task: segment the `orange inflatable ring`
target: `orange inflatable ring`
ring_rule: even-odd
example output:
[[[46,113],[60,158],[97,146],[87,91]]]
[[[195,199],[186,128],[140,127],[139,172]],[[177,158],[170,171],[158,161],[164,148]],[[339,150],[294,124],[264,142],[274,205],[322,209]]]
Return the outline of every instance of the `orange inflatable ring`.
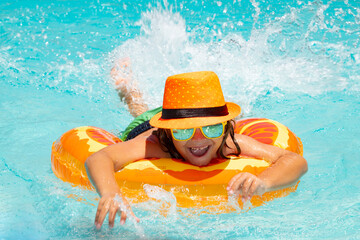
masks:
[[[270,166],[268,162],[244,156],[240,156],[229,160],[217,159],[212,161],[208,166],[198,167],[176,159],[143,159],[128,164],[121,170],[115,173],[116,180],[123,193],[132,203],[143,202],[149,200],[143,188],[144,184],[156,185],[173,193],[176,197],[177,207],[184,207],[202,209],[211,208],[211,212],[229,212],[235,209],[227,203],[227,195],[226,186],[233,176],[241,172],[248,172],[257,175]],[[88,189],[93,189],[86,172],[84,164],[87,158],[92,154],[109,145],[122,141],[112,134],[100,128],[86,126],[73,129],[63,134],[58,140],[53,143],[51,158],[53,171],[57,177],[76,186],[82,186]],[[235,133],[247,135],[261,142],[283,148],[302,155],[302,144],[299,138],[286,127],[278,122],[267,119],[247,119],[236,122]],[[292,187],[276,191],[268,192],[261,196],[254,196],[251,200],[252,207],[256,207],[275,198],[286,196],[297,189],[297,184]],[[239,206],[243,209],[243,203],[239,197]]]

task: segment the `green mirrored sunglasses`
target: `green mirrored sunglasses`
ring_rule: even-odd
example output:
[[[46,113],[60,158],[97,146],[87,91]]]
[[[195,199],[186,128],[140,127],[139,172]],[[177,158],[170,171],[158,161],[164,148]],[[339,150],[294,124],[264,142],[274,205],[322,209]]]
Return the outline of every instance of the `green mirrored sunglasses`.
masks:
[[[226,121],[222,123],[200,127],[200,129],[202,133],[205,137],[209,139],[213,139],[218,138],[222,136],[224,132],[224,126],[226,125]],[[190,128],[188,129],[171,129],[171,133],[174,139],[178,141],[186,141],[190,139],[194,136],[196,128]]]

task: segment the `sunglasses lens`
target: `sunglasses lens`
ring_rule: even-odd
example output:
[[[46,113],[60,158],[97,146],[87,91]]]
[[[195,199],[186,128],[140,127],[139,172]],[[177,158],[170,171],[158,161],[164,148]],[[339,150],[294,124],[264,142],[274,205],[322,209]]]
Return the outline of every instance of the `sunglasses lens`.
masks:
[[[192,128],[190,129],[172,129],[172,132],[173,136],[176,140],[180,140],[181,141],[189,139],[193,134],[194,129]]]
[[[202,130],[205,136],[209,138],[217,138],[221,136],[222,136],[224,128],[222,123],[221,123],[219,124],[218,124],[207,126],[202,127]]]

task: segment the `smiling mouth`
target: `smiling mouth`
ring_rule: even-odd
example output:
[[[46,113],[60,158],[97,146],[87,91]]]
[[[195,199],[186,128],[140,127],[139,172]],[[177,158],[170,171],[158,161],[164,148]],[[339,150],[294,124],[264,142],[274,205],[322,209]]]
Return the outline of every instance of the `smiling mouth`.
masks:
[[[201,157],[205,155],[209,149],[210,147],[211,146],[207,146],[203,147],[190,147],[189,150],[193,155],[197,157]]]

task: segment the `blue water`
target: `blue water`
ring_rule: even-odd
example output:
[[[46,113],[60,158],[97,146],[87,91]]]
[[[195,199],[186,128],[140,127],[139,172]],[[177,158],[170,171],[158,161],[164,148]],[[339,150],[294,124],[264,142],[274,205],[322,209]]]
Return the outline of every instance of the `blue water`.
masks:
[[[338,1],[262,1],[252,0],[232,1],[135,1],[19,1],[0,1],[0,141],[0,239],[192,239],[228,239],[232,238],[261,239],[358,239],[360,231],[360,167],[359,163],[360,59],[360,4],[358,0]],[[139,225],[130,221],[109,231],[107,225],[100,231],[94,230],[93,223],[96,210],[96,193],[74,188],[56,178],[52,172],[50,162],[51,144],[64,132],[74,127],[85,125],[94,125],[116,133],[125,128],[132,118],[112,87],[109,72],[115,61],[124,57],[130,57],[133,72],[150,106],[155,107],[161,104],[164,81],[167,76],[177,73],[200,70],[213,70],[219,75],[227,100],[242,105],[243,117],[266,117],[282,122],[294,131],[303,140],[305,157],[309,165],[309,171],[301,180],[298,190],[290,196],[276,200],[247,212],[215,215],[189,213],[185,210],[170,212],[167,218],[161,215],[156,201],[133,206],[134,213],[142,220]]]

